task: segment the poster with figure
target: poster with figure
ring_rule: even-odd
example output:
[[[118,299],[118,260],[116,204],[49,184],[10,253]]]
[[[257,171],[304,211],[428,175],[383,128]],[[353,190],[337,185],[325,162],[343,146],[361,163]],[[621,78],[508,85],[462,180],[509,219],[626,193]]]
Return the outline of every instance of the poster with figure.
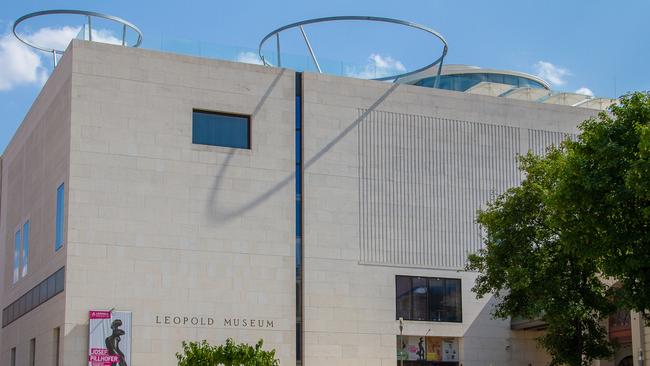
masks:
[[[89,351],[88,366],[130,366],[131,362],[131,313],[120,311],[89,311]]]
[[[458,345],[457,340],[453,338],[443,339],[443,356],[442,361],[459,361],[458,349]]]
[[[419,337],[409,336],[403,336],[403,345],[405,346],[404,350],[407,355],[407,360],[415,361],[420,360],[419,349]]]
[[[426,361],[439,361],[443,358],[441,357],[442,351],[442,339],[437,337],[426,337],[426,341],[427,347],[426,345],[427,354]]]

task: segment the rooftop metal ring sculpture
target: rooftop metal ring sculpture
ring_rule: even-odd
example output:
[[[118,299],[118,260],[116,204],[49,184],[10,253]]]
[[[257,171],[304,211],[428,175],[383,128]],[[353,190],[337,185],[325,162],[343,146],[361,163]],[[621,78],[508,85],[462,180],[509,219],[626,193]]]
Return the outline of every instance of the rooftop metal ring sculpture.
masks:
[[[54,55],[55,63],[56,65],[56,54],[63,54],[65,50],[60,50],[41,45],[36,44],[20,36],[17,31],[17,28],[20,24],[29,19],[48,15],[61,14],[69,14],[86,16],[89,32],[89,41],[92,41],[92,18],[102,18],[122,24],[122,46],[126,46],[126,38],[127,28],[129,28],[135,32],[138,36],[136,41],[131,47],[138,47],[142,44],[143,35],[140,29],[133,24],[121,18],[111,15],[88,11],[78,10],[45,10],[27,14],[22,16],[15,21],[12,30],[15,37],[23,43],[31,47]]]
[[[443,62],[448,50],[448,44],[442,35],[436,31],[427,27],[411,22],[391,18],[368,16],[335,16],[331,17],[327,17],[310,19],[292,23],[276,29],[264,37],[259,44],[258,51],[260,57],[265,66],[274,66],[265,59],[262,48],[267,40],[274,36],[276,36],[277,66],[281,67],[280,46],[280,33],[285,30],[298,27],[301,32],[313,62],[321,74],[322,70],[303,27],[303,25],[326,22],[351,20],[354,21],[367,21],[389,23],[401,25],[420,30],[433,35],[443,43],[443,50],[440,56],[436,60],[429,64],[416,70],[395,75],[372,79],[381,81],[390,80],[397,80],[404,77],[421,72],[434,66],[438,65],[437,77],[435,83],[437,84],[440,77]]]

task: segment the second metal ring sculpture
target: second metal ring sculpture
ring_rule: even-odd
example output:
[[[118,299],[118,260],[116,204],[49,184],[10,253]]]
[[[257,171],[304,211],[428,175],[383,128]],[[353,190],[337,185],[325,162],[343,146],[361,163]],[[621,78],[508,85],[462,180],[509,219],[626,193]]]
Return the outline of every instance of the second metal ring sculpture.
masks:
[[[424,26],[414,23],[397,19],[369,16],[335,16],[331,17],[327,17],[305,20],[286,25],[271,32],[262,39],[257,50],[264,65],[273,66],[265,57],[262,51],[262,48],[267,40],[274,36],[276,37],[277,62],[277,66],[281,67],[280,44],[280,33],[288,29],[299,27],[304,40],[312,60],[319,73],[323,73],[303,26],[309,24],[337,21],[365,21],[389,23],[401,25],[420,30],[433,35],[443,43],[443,49],[441,55],[431,63],[418,69],[400,74],[376,78],[372,80],[393,80],[395,81],[399,79],[425,70],[437,65],[438,67],[437,76],[434,87],[436,87],[441,73],[443,61],[448,51],[448,44],[442,35],[434,30]]]

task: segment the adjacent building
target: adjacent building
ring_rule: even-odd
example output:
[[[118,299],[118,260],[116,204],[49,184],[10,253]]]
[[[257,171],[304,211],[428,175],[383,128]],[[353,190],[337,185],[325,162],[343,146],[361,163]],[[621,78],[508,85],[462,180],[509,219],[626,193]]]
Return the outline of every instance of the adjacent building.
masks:
[[[119,347],[131,365],[173,366],[182,341],[203,339],[219,344],[229,337],[251,344],[262,338],[266,347],[276,349],[282,365],[329,366],[342,365],[394,366],[403,358],[404,364],[453,365],[547,365],[549,357],[534,343],[544,325],[530,321],[494,320],[490,315],[492,299],[476,299],[471,290],[477,274],[463,270],[467,254],[481,248],[481,231],[474,222],[475,212],[496,194],[521,181],[515,157],[531,150],[542,153],[545,147],[577,133],[577,123],[598,113],[609,101],[566,102],[568,97],[554,98],[544,81],[525,74],[479,69],[471,77],[467,67],[453,66],[443,74],[451,86],[445,90],[429,88],[425,77],[387,83],[128,48],[75,40],[65,53],[2,156],[0,205],[2,322],[0,333],[0,365],[83,365],[105,356],[91,346],[105,338],[92,334],[105,327],[107,347]],[[611,324],[616,337],[629,337],[629,350],[617,360],[650,349],[650,333],[633,313],[625,312]]]

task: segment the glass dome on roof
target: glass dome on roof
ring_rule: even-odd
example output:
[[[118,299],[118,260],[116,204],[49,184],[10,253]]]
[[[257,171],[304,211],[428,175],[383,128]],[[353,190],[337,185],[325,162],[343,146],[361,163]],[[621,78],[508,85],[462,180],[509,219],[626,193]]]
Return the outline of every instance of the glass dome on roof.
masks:
[[[544,85],[539,82],[532,79],[521,76],[505,74],[480,72],[474,73],[450,74],[440,76],[438,88],[447,90],[451,90],[463,92],[482,82],[489,82],[510,85],[514,87],[525,87],[547,89]],[[435,82],[436,76],[431,76],[419,80],[412,84],[427,87],[433,87]]]

